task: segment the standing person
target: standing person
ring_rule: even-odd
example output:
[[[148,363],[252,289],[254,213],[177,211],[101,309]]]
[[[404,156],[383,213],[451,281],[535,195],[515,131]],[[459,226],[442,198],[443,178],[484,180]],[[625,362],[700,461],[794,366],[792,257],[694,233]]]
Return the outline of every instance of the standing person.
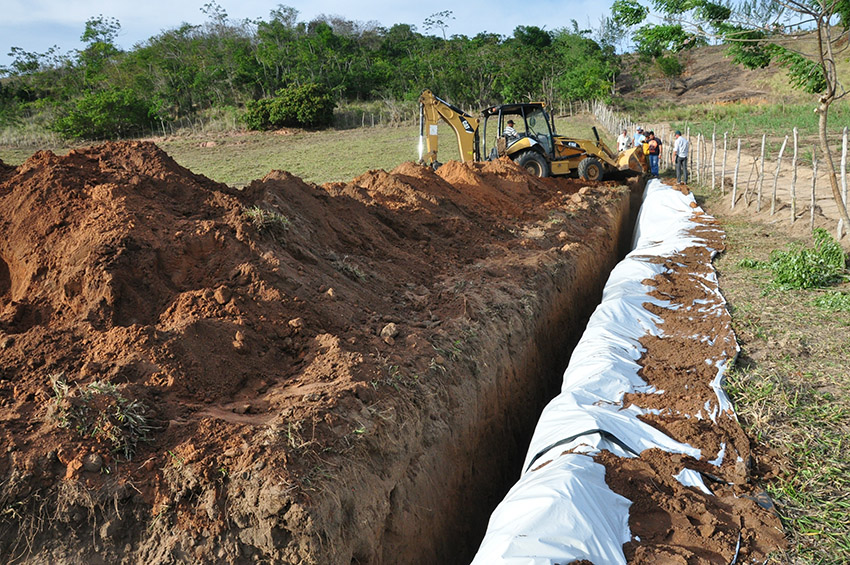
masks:
[[[631,140],[627,133],[627,129],[623,129],[621,135],[617,138],[617,142],[618,152],[622,152],[626,150],[629,146]]]
[[[687,164],[689,148],[689,143],[687,139],[681,135],[681,131],[676,130],[674,135],[675,139],[673,149],[673,154],[675,165],[676,177],[677,183],[687,184],[688,178]]]
[[[651,175],[658,178],[659,172],[659,160],[662,144],[660,139],[656,138],[654,132],[650,131],[648,134],[647,145],[648,143],[648,155]]]
[[[635,135],[634,136],[634,147],[640,147],[644,143],[646,139],[643,128],[641,126],[637,126]]]

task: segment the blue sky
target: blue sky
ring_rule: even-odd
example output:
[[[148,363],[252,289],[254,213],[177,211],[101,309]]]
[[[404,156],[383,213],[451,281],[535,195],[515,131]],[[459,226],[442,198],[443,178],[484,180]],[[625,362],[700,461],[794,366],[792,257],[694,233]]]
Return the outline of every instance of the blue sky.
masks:
[[[280,4],[293,7],[299,11],[299,21],[308,21],[321,14],[342,16],[347,19],[366,22],[375,21],[388,28],[396,23],[413,24],[423,33],[423,22],[430,14],[451,9],[455,19],[450,21],[447,34],[462,34],[471,36],[482,31],[510,35],[517,25],[534,25],[550,30],[571,26],[571,20],[576,20],[581,28],[597,28],[601,17],[609,12],[611,1],[575,0],[527,0],[523,2],[500,0],[433,3],[374,0],[351,1],[327,0],[276,2],[264,2],[253,0],[217,0],[231,19],[268,19],[269,12]],[[8,65],[12,60],[7,54],[13,45],[28,51],[43,53],[56,44],[63,53],[81,47],[79,39],[88,18],[100,15],[117,18],[122,26],[117,44],[126,49],[162,31],[176,27],[182,23],[201,24],[207,19],[201,10],[207,0],[170,1],[162,0],[24,0],[0,0],[0,65]]]

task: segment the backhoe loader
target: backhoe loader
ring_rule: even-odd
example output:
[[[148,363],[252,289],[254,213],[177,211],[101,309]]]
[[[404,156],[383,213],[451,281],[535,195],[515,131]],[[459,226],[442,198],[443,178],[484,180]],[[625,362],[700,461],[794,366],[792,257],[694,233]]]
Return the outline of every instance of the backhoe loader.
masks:
[[[596,141],[559,136],[555,132],[554,121],[546,111],[544,102],[497,105],[485,109],[477,119],[425,90],[420,97],[420,162],[436,167],[438,142],[437,125],[440,118],[453,129],[456,135],[462,161],[481,160],[493,160],[503,156],[508,156],[532,174],[540,177],[575,174],[586,180],[601,181],[607,173],[629,170],[641,173],[646,169],[645,157],[640,148],[632,148],[618,154],[610,150],[600,138],[596,129],[592,128]],[[516,135],[504,135],[506,123],[509,119],[514,122]]]

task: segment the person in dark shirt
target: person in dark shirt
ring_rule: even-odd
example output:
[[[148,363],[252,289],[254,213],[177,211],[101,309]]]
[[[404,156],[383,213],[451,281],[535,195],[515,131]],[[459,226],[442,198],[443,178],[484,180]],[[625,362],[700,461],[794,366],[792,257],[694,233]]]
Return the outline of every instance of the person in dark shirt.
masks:
[[[656,137],[653,131],[649,131],[647,139],[648,149],[648,157],[650,168],[650,172],[652,176],[657,177],[659,174],[659,160],[662,144],[661,140]]]

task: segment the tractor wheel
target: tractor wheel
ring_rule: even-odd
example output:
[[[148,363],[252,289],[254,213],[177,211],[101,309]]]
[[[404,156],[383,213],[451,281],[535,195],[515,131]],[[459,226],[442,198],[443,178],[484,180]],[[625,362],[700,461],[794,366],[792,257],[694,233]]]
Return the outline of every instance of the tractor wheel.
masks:
[[[579,177],[585,180],[592,181],[601,181],[604,176],[604,169],[602,164],[596,157],[587,157],[580,162],[577,169]]]
[[[548,164],[543,156],[534,151],[529,150],[524,152],[517,157],[516,162],[519,166],[524,168],[531,174],[538,177],[549,177],[549,169]]]

